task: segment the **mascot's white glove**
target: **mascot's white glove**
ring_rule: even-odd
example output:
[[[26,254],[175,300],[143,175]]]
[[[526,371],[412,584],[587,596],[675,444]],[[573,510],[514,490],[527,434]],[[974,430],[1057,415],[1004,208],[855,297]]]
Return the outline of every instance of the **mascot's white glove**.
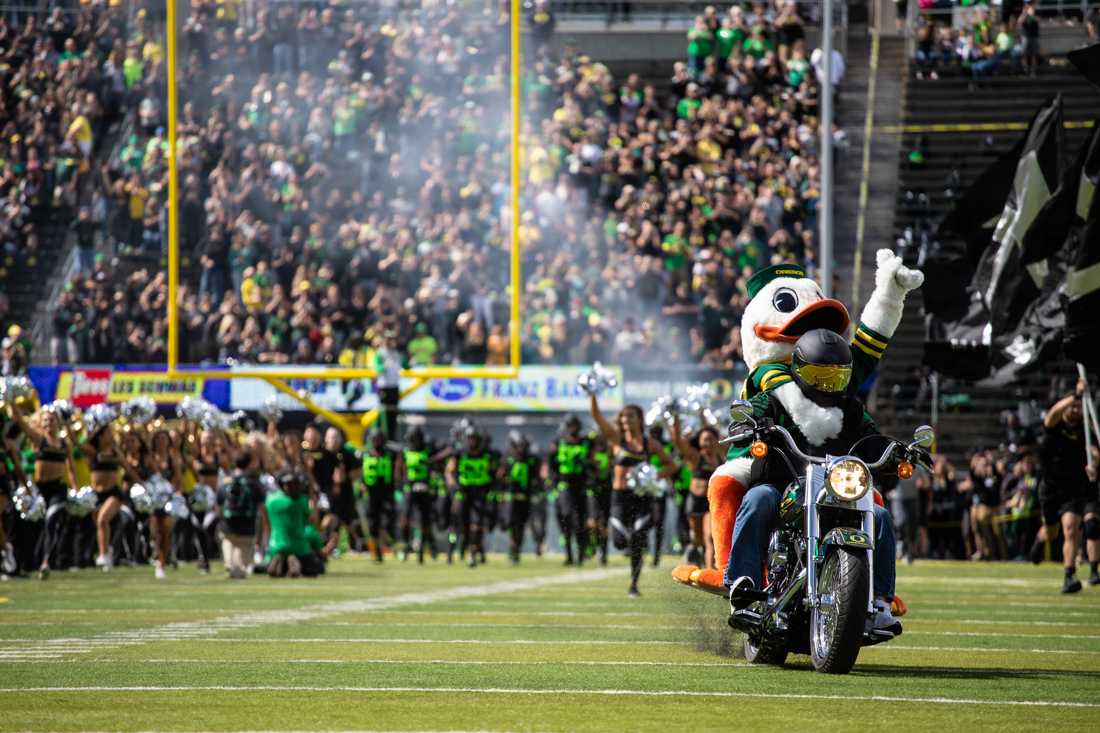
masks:
[[[905,296],[910,291],[920,287],[924,281],[924,274],[917,270],[910,269],[903,264],[902,258],[888,249],[879,249],[876,254],[875,288],[870,297],[860,318],[862,323],[879,334],[888,338],[892,337],[902,316]]]

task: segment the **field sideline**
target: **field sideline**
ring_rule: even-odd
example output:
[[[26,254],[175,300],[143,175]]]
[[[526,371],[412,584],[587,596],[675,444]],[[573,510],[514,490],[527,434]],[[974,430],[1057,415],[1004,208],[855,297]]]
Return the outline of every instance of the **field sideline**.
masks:
[[[234,583],[184,567],[155,584],[150,569],[55,574],[47,584],[27,581],[0,584],[0,731],[491,730],[769,730],[833,726],[941,731],[945,729],[1100,730],[1100,588],[1087,588],[1076,597],[1060,596],[1058,567],[924,562],[899,569],[899,591],[911,608],[901,640],[862,651],[856,671],[843,678],[806,672],[807,659],[796,657],[786,670],[747,666],[723,621],[721,600],[675,586],[666,566],[643,572],[642,599],[626,598],[626,561],[580,571],[561,567],[559,559],[528,560],[516,569],[497,556],[479,570],[441,564],[375,564],[363,557],[346,557],[330,565],[331,574],[318,580],[275,581],[262,577]]]

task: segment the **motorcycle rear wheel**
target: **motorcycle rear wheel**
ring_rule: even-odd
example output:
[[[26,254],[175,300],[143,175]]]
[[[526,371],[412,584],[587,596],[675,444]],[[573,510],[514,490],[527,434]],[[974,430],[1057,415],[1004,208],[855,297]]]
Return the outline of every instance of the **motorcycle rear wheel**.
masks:
[[[754,664],[781,666],[785,663],[788,652],[785,643],[777,643],[773,641],[765,641],[757,645],[747,633],[744,637],[744,654],[747,661]]]
[[[815,671],[832,674],[847,674],[854,666],[860,650],[867,617],[867,601],[869,593],[869,567],[867,551],[843,547],[831,547],[822,568],[817,585],[821,605],[812,609],[810,621],[810,652]]]

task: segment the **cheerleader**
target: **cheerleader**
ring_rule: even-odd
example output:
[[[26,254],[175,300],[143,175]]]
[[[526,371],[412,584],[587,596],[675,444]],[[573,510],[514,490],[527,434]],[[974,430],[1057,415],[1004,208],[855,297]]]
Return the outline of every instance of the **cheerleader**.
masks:
[[[124,471],[128,473],[131,479],[137,479],[137,474],[131,470],[127,471],[121,459],[114,430],[108,422],[94,431],[83,446],[82,451],[88,460],[89,481],[97,496],[97,506],[93,515],[95,524],[98,554],[94,563],[106,572],[115,564],[112,539],[112,522],[122,509],[125,499],[121,486]]]
[[[632,598],[640,595],[637,586],[643,564],[643,556],[648,540],[648,533],[653,525],[653,506],[650,498],[638,495],[628,487],[628,475],[634,467],[650,460],[651,455],[660,457],[662,467],[661,476],[671,475],[676,466],[661,445],[646,434],[642,409],[635,405],[626,405],[618,414],[613,425],[601,414],[596,396],[592,394],[590,404],[591,414],[611,449],[612,460],[611,531],[615,548],[629,551],[631,571],[631,582],[628,593]]]
[[[192,458],[180,455],[186,474],[190,474],[195,478],[190,482],[185,481],[182,487],[184,496],[194,492],[194,486],[202,485],[214,490],[219,486],[221,474],[229,473],[233,465],[232,448],[223,434],[210,429],[204,429],[199,436],[197,454]],[[198,512],[189,510],[189,522],[177,524],[174,529],[177,539],[177,547],[184,547],[188,541],[196,543],[199,552],[198,567],[201,574],[209,574],[209,561],[213,554],[214,547],[212,530],[217,518],[216,513],[208,511]]]
[[[702,566],[708,569],[716,567],[715,563],[707,489],[709,480],[714,471],[725,462],[724,452],[721,448],[717,431],[712,426],[704,426],[689,439],[683,435],[678,414],[673,418],[672,435],[674,444],[691,471],[691,479],[685,509],[688,520],[691,546],[688,551],[688,562],[698,562],[697,553],[703,548]]]
[[[70,446],[60,435],[60,418],[53,411],[44,409],[36,413],[36,420],[27,420],[17,404],[12,404],[13,416],[26,438],[36,448],[33,454],[34,478],[40,494],[47,505],[45,524],[41,544],[41,561],[38,573],[40,581],[49,578],[51,557],[57,549],[66,527],[67,515],[65,505],[69,488],[74,480]]]

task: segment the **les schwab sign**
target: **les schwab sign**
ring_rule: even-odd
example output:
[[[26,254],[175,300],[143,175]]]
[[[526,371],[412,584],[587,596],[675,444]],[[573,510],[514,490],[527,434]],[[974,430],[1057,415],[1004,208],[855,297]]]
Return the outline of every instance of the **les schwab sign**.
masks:
[[[81,409],[104,403],[120,403],[136,397],[150,397],[159,403],[175,404],[187,397],[202,397],[205,380],[200,378],[169,379],[163,372],[115,371],[109,368],[78,368],[60,374],[55,399],[67,399]]]

